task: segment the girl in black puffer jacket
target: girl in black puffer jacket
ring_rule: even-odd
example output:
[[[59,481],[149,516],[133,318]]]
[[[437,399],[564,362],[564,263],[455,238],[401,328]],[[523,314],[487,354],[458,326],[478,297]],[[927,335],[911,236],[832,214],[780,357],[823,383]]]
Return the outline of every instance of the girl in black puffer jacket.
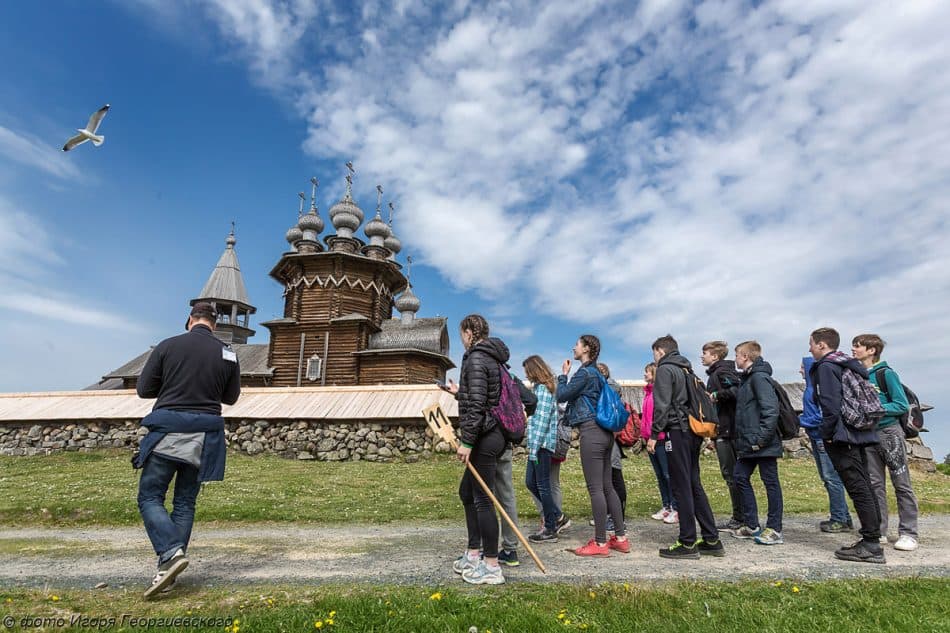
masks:
[[[473,314],[464,318],[460,325],[460,334],[466,351],[463,356],[458,386],[450,381],[449,390],[456,394],[458,402],[460,444],[456,454],[461,462],[470,462],[488,486],[493,489],[498,458],[507,446],[497,420],[490,413],[491,408],[498,404],[501,388],[501,372],[509,357],[509,349],[500,339],[488,337],[489,329],[487,321],[481,315]],[[493,503],[467,468],[460,483],[459,492],[465,511],[468,536],[467,550],[452,566],[468,582],[474,584],[500,584],[505,582],[498,561],[499,524]],[[479,560],[480,550],[484,558]]]

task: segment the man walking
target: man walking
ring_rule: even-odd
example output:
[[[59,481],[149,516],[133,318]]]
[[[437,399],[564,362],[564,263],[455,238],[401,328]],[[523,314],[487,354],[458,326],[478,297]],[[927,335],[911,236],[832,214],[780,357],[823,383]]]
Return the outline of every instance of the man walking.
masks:
[[[678,506],[679,522],[679,538],[673,545],[659,550],[660,557],[675,559],[696,559],[702,555],[724,556],[724,550],[715,525],[714,517],[701,481],[699,458],[703,439],[690,430],[688,419],[688,397],[686,380],[690,377],[691,365],[678,351],[678,344],[672,336],[668,335],[655,340],[652,347],[654,358],[657,364],[654,388],[654,413],[650,439],[646,442],[649,453],[656,452],[659,434],[666,432],[667,438],[660,450],[667,450],[672,492]],[[700,526],[702,538],[697,540],[696,529],[697,519]]]
[[[223,480],[225,464],[224,420],[221,416],[221,404],[235,404],[240,394],[240,370],[235,352],[213,335],[217,314],[212,303],[201,302],[194,304],[186,325],[187,333],[163,340],[152,352],[136,385],[139,398],[157,398],[153,411],[140,422],[150,431],[142,440],[138,452],[133,459],[134,467],[142,469],[138,494],[138,506],[147,534],[158,557],[158,572],[144,594],[147,599],[170,588],[176,578],[188,565],[186,554],[192,530],[196,500],[202,481]],[[170,483],[175,478],[175,489],[172,513],[167,512],[164,502]]]
[[[863,381],[868,379],[867,371],[860,362],[838,351],[841,336],[833,328],[820,328],[812,332],[809,341],[809,350],[816,362],[809,371],[816,393],[816,401],[822,413],[820,432],[826,451],[852,500],[861,524],[861,541],[835,550],[835,557],[843,560],[882,564],[886,562],[880,543],[880,514],[870,481],[865,447],[879,443],[876,430],[857,430],[845,423],[842,414],[842,403],[844,398],[843,375],[846,371],[855,372]]]

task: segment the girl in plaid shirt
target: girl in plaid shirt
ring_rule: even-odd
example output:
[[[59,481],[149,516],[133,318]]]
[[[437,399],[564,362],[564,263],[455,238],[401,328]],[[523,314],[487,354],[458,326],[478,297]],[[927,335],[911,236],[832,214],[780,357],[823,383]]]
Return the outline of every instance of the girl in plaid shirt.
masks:
[[[523,366],[526,376],[534,385],[533,389],[538,401],[536,411],[527,420],[527,440],[528,460],[526,476],[526,485],[531,493],[541,501],[544,520],[543,530],[528,537],[533,542],[558,542],[558,519],[562,517],[561,509],[556,505],[551,490],[551,461],[557,444],[557,409],[553,394],[555,390],[555,380],[552,372],[540,356],[533,355],[524,360]]]

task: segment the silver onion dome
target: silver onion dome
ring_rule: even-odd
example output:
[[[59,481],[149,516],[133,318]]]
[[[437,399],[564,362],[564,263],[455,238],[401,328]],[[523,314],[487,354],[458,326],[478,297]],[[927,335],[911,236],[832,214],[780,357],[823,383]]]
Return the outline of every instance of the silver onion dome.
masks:
[[[395,307],[402,313],[410,312],[413,313],[418,312],[421,306],[421,302],[412,291],[411,285],[395,301]]]
[[[319,216],[314,208],[310,208],[312,209],[306,214],[302,216],[298,224],[299,228],[303,231],[311,231],[318,234],[324,230],[324,220]]]

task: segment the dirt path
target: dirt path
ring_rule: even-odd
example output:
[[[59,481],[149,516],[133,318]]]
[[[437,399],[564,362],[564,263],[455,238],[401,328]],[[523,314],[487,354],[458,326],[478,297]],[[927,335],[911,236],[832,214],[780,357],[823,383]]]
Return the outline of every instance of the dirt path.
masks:
[[[196,584],[343,583],[434,585],[458,582],[449,565],[464,546],[464,526],[458,524],[336,527],[279,526],[247,526],[223,529],[200,526],[195,528],[190,555],[191,566],[181,578],[182,585]],[[581,545],[593,532],[586,524],[571,527],[558,542],[535,547],[549,571],[544,576],[521,550],[522,566],[505,570],[509,582],[523,581],[592,584],[603,581],[654,582],[677,579],[720,580],[796,578],[809,580],[850,577],[950,576],[950,515],[926,515],[920,520],[921,546],[917,552],[897,552],[890,546],[886,548],[887,565],[840,562],[831,555],[835,548],[858,538],[853,534],[822,534],[816,530],[818,517],[793,517],[785,520],[785,545],[768,547],[724,535],[727,557],[694,561],[666,561],[657,557],[657,549],[675,539],[675,528],[652,521],[630,521],[633,553],[604,559],[581,559],[564,550]],[[113,587],[143,585],[154,571],[154,561],[143,528],[81,528],[73,529],[0,529],[0,585],[92,587],[103,581]]]

